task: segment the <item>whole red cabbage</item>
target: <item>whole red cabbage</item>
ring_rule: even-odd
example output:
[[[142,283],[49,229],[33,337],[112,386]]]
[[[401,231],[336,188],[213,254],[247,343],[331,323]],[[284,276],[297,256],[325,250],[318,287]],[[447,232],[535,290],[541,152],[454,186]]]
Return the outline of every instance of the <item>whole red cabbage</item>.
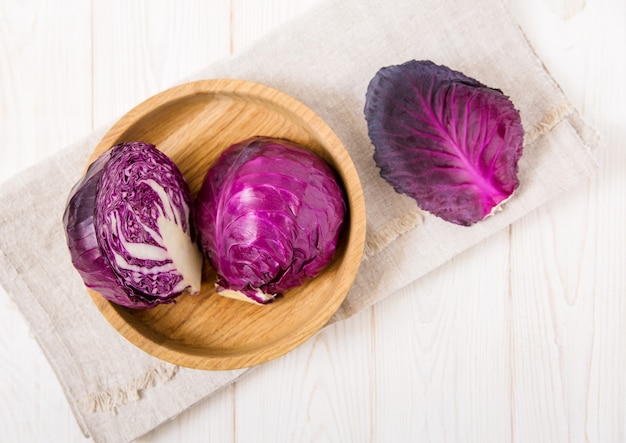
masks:
[[[137,309],[144,309],[171,302],[184,291],[195,293],[200,290],[202,256],[192,239],[193,234],[191,213],[192,201],[188,186],[176,165],[153,145],[141,142],[117,144],[101,155],[90,165],[85,175],[71,190],[63,218],[68,246],[73,264],[87,286],[116,304]]]
[[[272,301],[276,296],[318,275],[331,260],[336,248],[346,209],[343,192],[333,169],[317,155],[289,141],[262,137],[255,137],[229,147],[207,173],[196,202],[196,221],[199,231],[202,248],[218,275],[217,290],[223,295],[263,304]]]
[[[524,131],[522,127],[520,115],[509,98],[498,89],[490,88],[458,71],[426,61],[413,60],[400,65],[386,67],[379,70],[369,84],[366,95],[365,114],[370,138],[375,148],[374,158],[382,176],[399,192],[414,198],[419,207],[445,220],[462,225],[471,225],[491,214],[518,189],[518,161],[522,155]]]

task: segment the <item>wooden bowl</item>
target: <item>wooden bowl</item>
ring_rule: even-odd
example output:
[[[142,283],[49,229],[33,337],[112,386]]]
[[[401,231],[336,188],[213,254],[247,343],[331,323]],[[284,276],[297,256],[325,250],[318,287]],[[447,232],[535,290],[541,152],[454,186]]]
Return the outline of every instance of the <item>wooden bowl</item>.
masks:
[[[164,361],[191,368],[217,370],[248,367],[276,358],[299,346],[325,325],[344,300],[354,280],[361,260],[365,235],[365,207],[359,178],[349,155],[336,135],[321,118],[299,101],[279,91],[260,84],[237,80],[221,79],[190,82],[164,91],[140,104],[125,115],[107,132],[92,154],[88,164],[114,145],[121,142],[142,141],[154,144],[176,163],[187,180],[194,199],[208,169],[222,151],[232,144],[256,135],[286,138],[309,148],[330,163],[338,172],[347,195],[348,216],[335,257],[319,276],[288,292],[272,304],[260,306],[216,295],[214,270],[205,262],[201,293],[194,295],[182,294],[175,304],[161,305],[149,310],[134,310],[113,304],[92,290],[88,290],[94,302],[103,315],[122,336],[144,351]]]

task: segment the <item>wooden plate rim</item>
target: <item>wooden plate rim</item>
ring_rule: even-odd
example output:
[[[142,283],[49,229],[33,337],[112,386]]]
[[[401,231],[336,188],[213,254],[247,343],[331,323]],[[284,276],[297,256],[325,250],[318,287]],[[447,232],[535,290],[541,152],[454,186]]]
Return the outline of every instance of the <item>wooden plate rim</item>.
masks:
[[[217,93],[222,94],[242,94],[273,103],[299,117],[322,136],[326,147],[332,150],[332,155],[341,158],[343,172],[342,179],[346,188],[349,210],[349,233],[344,255],[352,258],[346,266],[350,275],[342,295],[333,297],[328,310],[324,311],[326,315],[313,318],[309,329],[312,333],[290,339],[284,338],[271,346],[280,352],[213,356],[190,354],[170,347],[166,348],[160,344],[146,338],[132,327],[112,303],[105,299],[99,293],[87,288],[90,297],[104,317],[121,336],[143,351],[155,357],[173,364],[202,370],[230,370],[253,366],[273,359],[285,354],[299,346],[323,328],[344,301],[356,277],[363,252],[365,239],[365,204],[361,186],[356,169],[344,145],[335,133],[322,118],[300,101],[277,89],[258,83],[237,79],[208,79],[184,83],[165,90],[147,99],[129,111],[107,131],[91,154],[85,168],[101,154],[110,148],[127,130],[156,109],[171,102],[192,95]]]

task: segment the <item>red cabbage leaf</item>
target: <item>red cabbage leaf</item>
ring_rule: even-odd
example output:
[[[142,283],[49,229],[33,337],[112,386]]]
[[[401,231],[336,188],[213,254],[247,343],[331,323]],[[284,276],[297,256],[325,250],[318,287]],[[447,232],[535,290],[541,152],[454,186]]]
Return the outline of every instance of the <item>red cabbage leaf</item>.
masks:
[[[469,226],[491,214],[518,189],[518,162],[522,154],[524,133],[519,113],[509,98],[499,90],[491,88],[461,73],[428,61],[409,61],[403,64],[381,68],[371,80],[366,93],[365,115],[369,136],[375,148],[374,159],[380,170],[380,175],[399,192],[414,198],[420,208],[452,223]]]

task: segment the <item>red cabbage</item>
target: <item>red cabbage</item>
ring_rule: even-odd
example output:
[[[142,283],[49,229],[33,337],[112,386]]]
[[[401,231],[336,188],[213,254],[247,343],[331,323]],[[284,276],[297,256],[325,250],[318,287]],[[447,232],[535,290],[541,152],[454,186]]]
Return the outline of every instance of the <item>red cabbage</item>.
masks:
[[[398,191],[415,199],[419,207],[445,220],[462,225],[471,225],[491,214],[518,189],[518,161],[522,154],[524,132],[519,114],[510,99],[499,90],[491,88],[461,73],[428,61],[410,61],[403,64],[381,68],[371,80],[366,93],[365,116],[371,141],[375,148],[374,158],[382,177]]]
[[[217,291],[222,295],[262,304],[272,301],[276,296],[317,276],[334,255],[346,209],[342,190],[333,169],[315,154],[289,141],[262,137],[255,137],[229,147],[207,173],[196,202],[196,221],[203,250],[218,275]]]
[[[89,167],[85,175],[71,190],[63,218],[68,246],[73,264],[87,286],[116,304],[138,309],[144,309],[171,302],[184,291],[195,293],[200,291],[202,255],[192,240],[193,230],[191,213],[192,201],[188,186],[176,165],[153,145],[141,142],[118,144],[96,159]]]

